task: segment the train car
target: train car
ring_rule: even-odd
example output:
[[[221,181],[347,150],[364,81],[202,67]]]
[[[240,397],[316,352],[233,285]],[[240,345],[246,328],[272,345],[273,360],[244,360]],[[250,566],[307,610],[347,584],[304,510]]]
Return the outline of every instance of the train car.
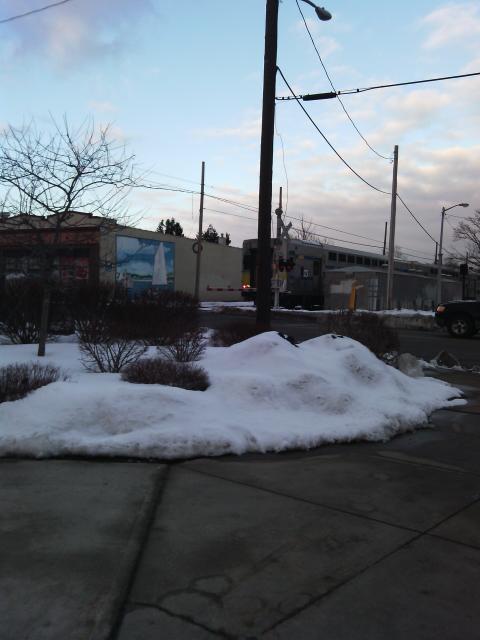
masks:
[[[301,307],[307,309],[323,309],[325,299],[325,275],[329,270],[350,269],[369,270],[387,273],[389,259],[386,255],[334,245],[314,243],[297,239],[288,239],[287,243],[282,244],[282,240],[271,239],[272,278],[283,281],[279,296],[280,306],[287,308]],[[256,294],[257,266],[257,239],[250,239],[243,242],[242,296],[248,300],[255,300]],[[395,261],[395,272],[436,278],[437,264],[399,259]],[[442,266],[442,275],[448,279],[455,279],[459,277],[458,270],[453,267]]]

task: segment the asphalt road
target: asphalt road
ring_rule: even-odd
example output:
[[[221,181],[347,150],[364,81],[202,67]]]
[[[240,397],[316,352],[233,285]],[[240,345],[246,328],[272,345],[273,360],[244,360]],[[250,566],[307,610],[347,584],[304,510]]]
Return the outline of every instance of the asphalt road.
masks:
[[[450,337],[446,331],[438,329],[433,331],[403,330],[399,332],[400,338],[400,351],[411,353],[417,357],[428,361],[432,359],[444,349],[456,357],[464,367],[480,366],[480,333],[470,339],[458,339]],[[283,315],[279,318],[273,318],[272,325],[274,329],[292,336],[299,342],[313,338],[321,334],[319,327],[314,320]],[[218,313],[202,312],[202,324],[213,329],[219,328],[233,322],[240,322],[253,325],[255,321],[254,316],[243,312],[224,314]]]

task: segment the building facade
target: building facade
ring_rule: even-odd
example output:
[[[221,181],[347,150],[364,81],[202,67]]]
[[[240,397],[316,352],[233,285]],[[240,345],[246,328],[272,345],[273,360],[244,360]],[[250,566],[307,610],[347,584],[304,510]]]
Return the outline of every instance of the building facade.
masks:
[[[77,281],[114,283],[125,286],[133,295],[149,288],[174,290],[194,294],[196,266],[195,240],[120,225],[113,220],[73,211],[63,223],[58,226],[54,216],[39,218],[31,216],[18,216],[0,219],[0,277],[2,281],[21,276],[43,277],[46,257],[50,262],[50,273],[62,283]],[[226,300],[240,300],[242,249],[215,243],[202,242],[199,298],[203,301]]]

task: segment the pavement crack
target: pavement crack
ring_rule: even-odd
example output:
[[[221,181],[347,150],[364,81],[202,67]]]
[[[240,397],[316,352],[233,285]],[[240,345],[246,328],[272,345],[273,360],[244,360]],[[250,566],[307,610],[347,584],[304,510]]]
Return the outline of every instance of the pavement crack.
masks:
[[[228,478],[209,472],[189,467],[187,462],[184,468],[191,472],[203,475],[241,486],[257,490],[270,494],[304,503],[305,504],[322,508],[335,512],[359,518],[412,533],[424,533],[417,529],[394,523],[378,518],[343,508],[330,505],[322,502],[318,502],[285,493],[253,484]]]
[[[130,604],[131,607],[155,609],[173,618],[179,619],[194,626],[199,628],[220,638],[223,638],[229,640],[237,640],[237,637],[222,630],[215,630],[210,628],[206,625],[199,622],[190,616],[173,612],[168,609],[156,604],[138,601],[132,601]]]
[[[480,502],[480,495],[467,505],[465,505],[451,514],[440,520],[423,532],[418,533],[418,534],[374,561],[353,575],[335,585],[330,589],[319,595],[314,597],[310,601],[294,610],[267,628],[263,630],[263,634],[271,631],[303,612],[311,606],[316,604],[328,597],[344,586],[360,577],[371,569],[388,559],[398,552],[406,548],[424,537],[436,537],[451,543],[457,542],[431,534],[433,530],[459,514],[463,511]],[[471,545],[462,545],[466,547]],[[473,548],[478,551],[477,547]]]

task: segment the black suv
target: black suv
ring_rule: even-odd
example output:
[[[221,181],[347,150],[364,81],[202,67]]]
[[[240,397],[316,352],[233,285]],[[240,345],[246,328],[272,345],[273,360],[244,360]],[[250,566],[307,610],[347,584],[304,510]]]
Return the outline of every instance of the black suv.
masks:
[[[470,337],[474,335],[480,327],[480,301],[475,301],[453,301],[441,304],[437,307],[435,317],[436,321],[439,326],[446,327],[450,334],[455,337],[464,338]]]

